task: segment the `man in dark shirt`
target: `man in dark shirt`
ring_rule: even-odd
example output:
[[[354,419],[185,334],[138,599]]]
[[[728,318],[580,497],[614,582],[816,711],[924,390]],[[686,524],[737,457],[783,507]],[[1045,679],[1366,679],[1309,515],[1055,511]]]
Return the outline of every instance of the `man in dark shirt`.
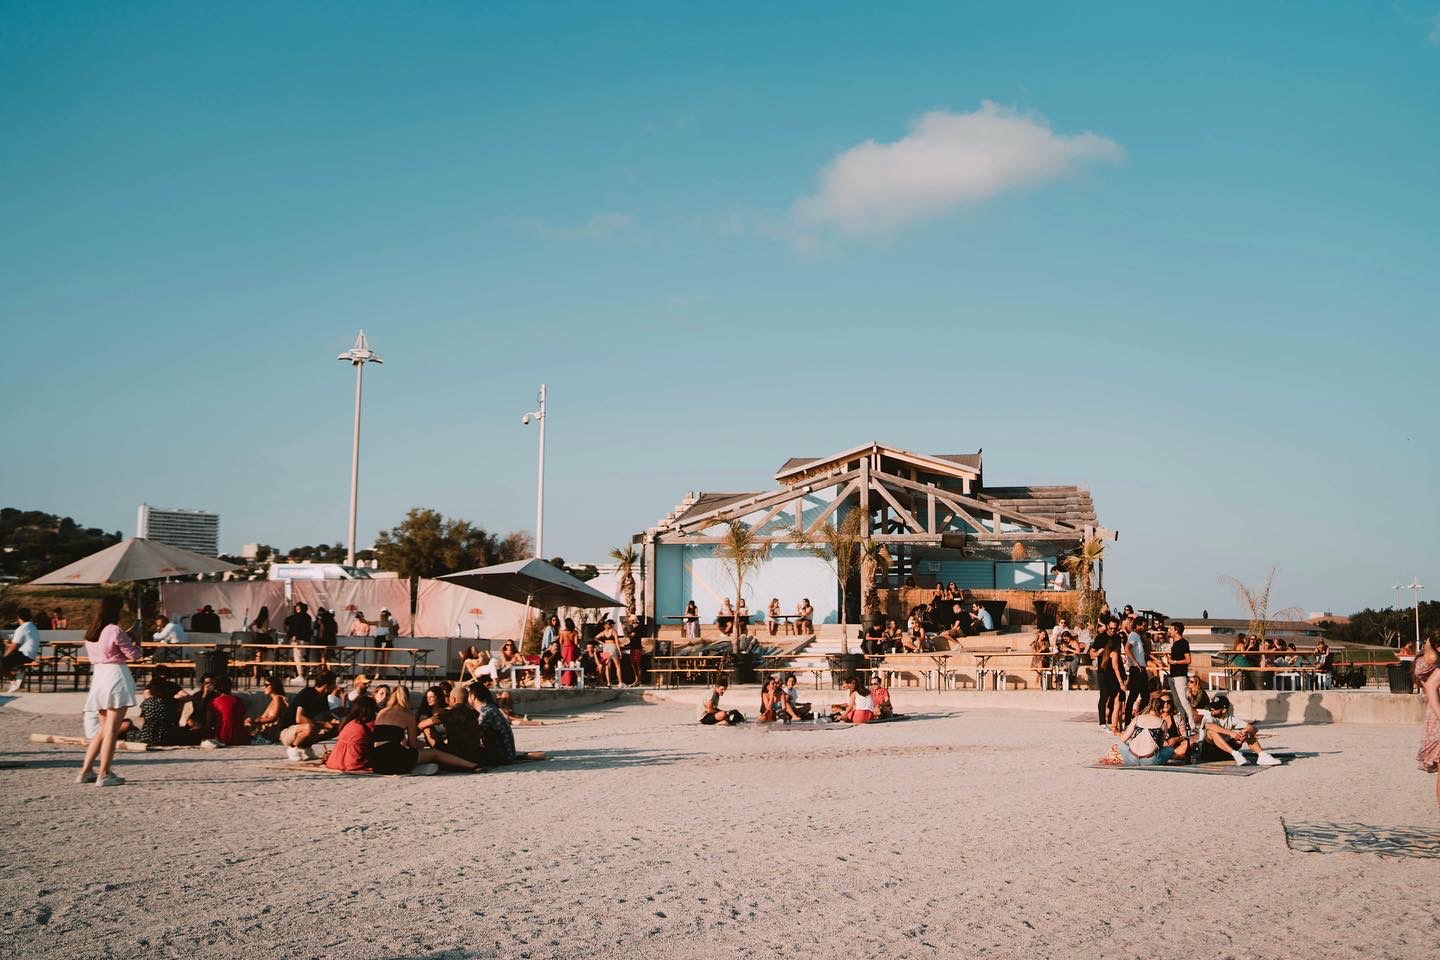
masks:
[[[193,632],[208,633],[219,633],[221,627],[220,618],[211,605],[204,605],[201,610],[192,615],[189,629]]]
[[[1178,708],[1176,716],[1187,723],[1186,734],[1197,729],[1198,720],[1190,703],[1187,691],[1187,680],[1192,659],[1188,640],[1184,637],[1185,625],[1179,622],[1170,622],[1167,633],[1170,641],[1169,658],[1169,685]]]
[[[318,759],[311,748],[312,744],[335,732],[338,725],[331,717],[328,696],[335,688],[334,674],[322,673],[316,677],[313,685],[301,689],[290,700],[282,719],[280,741],[286,747],[289,760]]]
[[[296,602],[292,614],[285,619],[286,642],[294,646],[294,657],[296,669],[296,680],[303,677],[303,663],[309,661],[311,651],[298,649],[300,647],[311,645],[313,636],[313,622],[308,613],[308,605],[303,602]]]

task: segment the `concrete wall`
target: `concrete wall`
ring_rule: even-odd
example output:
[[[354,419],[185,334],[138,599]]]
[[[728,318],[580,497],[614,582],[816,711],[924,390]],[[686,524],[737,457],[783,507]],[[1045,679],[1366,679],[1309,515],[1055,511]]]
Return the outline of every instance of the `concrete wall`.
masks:
[[[712,544],[660,544],[656,548],[657,616],[662,625],[677,622],[666,618],[681,616],[689,599],[695,600],[703,623],[713,623],[723,597],[734,596],[734,581],[726,563],[717,557]],[[828,564],[806,551],[785,545],[777,545],[766,563],[745,582],[745,596],[754,622],[761,622],[770,597],[778,597],[784,613],[791,613],[802,598],[809,598],[814,608],[816,623],[838,622],[838,587]]]

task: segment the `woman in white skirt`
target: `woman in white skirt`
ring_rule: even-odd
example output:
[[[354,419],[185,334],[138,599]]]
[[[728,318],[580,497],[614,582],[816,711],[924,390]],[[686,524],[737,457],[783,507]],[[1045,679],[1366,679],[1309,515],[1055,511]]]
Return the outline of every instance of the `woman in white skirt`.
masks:
[[[142,651],[118,625],[121,603],[120,597],[107,597],[101,600],[97,614],[85,634],[86,653],[91,665],[92,679],[84,710],[99,716],[99,728],[90,741],[82,770],[76,783],[95,783],[98,787],[116,786],[126,782],[111,771],[120,725],[128,710],[137,700],[135,684],[126,662],[142,657]],[[98,758],[98,773],[93,769]]]

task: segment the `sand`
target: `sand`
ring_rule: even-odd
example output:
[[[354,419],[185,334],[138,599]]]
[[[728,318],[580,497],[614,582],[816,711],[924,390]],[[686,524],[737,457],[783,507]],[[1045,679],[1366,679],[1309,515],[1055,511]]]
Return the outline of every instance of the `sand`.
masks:
[[[281,749],[171,750],[123,757],[116,767],[131,783],[110,791],[73,785],[77,750],[26,743],[29,732],[69,732],[76,720],[0,709],[0,760],[28,763],[0,772],[0,953],[24,957],[349,958],[752,957],[1418,958],[1436,956],[1440,861],[1290,852],[1280,818],[1438,828],[1432,780],[1414,769],[1417,727],[1379,724],[1280,727],[1268,744],[1309,753],[1284,767],[1243,778],[1091,769],[1110,739],[1074,717],[1020,710],[930,708],[913,721],[856,729],[700,728],[691,705],[630,702],[598,710],[592,721],[516,730],[520,748],[548,751],[553,761],[471,776],[388,778],[292,774],[275,769]]]

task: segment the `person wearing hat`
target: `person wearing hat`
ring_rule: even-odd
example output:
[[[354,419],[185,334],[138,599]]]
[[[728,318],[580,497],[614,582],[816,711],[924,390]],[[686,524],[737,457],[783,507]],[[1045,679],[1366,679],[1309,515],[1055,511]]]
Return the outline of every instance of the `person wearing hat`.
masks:
[[[1212,697],[1208,709],[1200,711],[1201,748],[1200,761],[1222,759],[1228,754],[1239,767],[1249,763],[1240,749],[1247,747],[1257,754],[1257,765],[1266,766],[1280,765],[1282,761],[1267,752],[1259,745],[1255,724],[1232,717],[1230,700],[1223,694]]]
[[[347,694],[346,698],[349,703],[355,702],[359,697],[367,694],[367,689],[371,682],[370,678],[363,674],[359,674],[352,679],[352,688]]]

